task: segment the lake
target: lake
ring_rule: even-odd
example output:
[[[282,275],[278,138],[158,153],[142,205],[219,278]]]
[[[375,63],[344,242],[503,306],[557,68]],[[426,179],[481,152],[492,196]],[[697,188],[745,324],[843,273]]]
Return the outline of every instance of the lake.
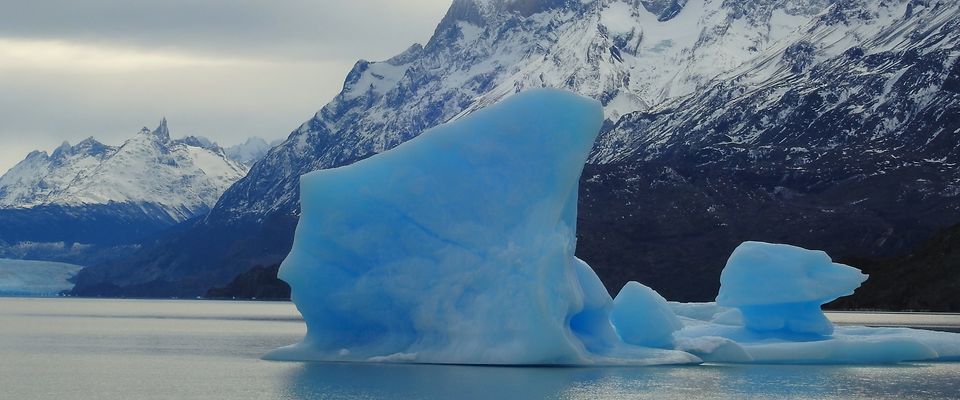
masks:
[[[0,399],[235,399],[421,399],[444,398],[469,399],[717,399],[929,399],[960,398],[960,363],[921,363],[892,366],[774,366],[710,365],[686,367],[604,368],[521,368],[418,365],[377,365],[269,362],[258,358],[271,349],[298,342],[306,328],[291,303],[247,302],[0,298]],[[956,328],[960,316],[841,313],[830,317],[841,322],[893,325],[923,321],[936,328]]]

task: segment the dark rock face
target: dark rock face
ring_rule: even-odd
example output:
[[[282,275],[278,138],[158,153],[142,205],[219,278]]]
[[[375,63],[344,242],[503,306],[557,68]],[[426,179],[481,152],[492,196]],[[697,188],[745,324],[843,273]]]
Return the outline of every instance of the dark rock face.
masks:
[[[640,0],[640,2],[645,9],[651,13],[657,16],[659,21],[667,21],[673,18],[680,13],[687,2],[687,0]]]
[[[237,223],[224,226],[204,224],[200,221],[180,225],[159,235],[144,243],[143,248],[126,258],[104,262],[79,274],[72,294],[80,296],[145,297],[144,290],[151,294],[147,297],[193,297],[202,295],[212,287],[226,284],[253,265],[268,265],[279,264],[290,250],[297,218],[292,216],[275,216],[256,223]],[[132,270],[128,267],[132,262],[142,267]]]
[[[783,60],[789,64],[791,72],[796,73],[802,73],[807,67],[813,63],[816,50],[815,45],[809,42],[801,41],[790,46],[785,50]]]
[[[176,224],[159,206],[126,204],[75,206],[45,205],[27,209],[0,209],[0,241],[9,243],[20,242],[54,242],[99,244],[107,246],[133,244]]]
[[[28,209],[0,209],[0,258],[47,260],[73,263],[80,265],[91,265],[128,256],[137,250],[141,241],[172,227],[176,224],[159,206],[127,204],[108,204],[77,206],[44,205]]]
[[[914,310],[944,312],[960,312],[960,260],[960,224],[941,231],[907,255],[893,258],[853,258],[841,261],[861,269],[872,277],[852,296],[840,299],[828,305],[830,309]]]
[[[289,300],[291,292],[290,286],[277,278],[280,264],[276,264],[268,267],[260,266],[254,267],[238,276],[226,286],[208,289],[205,297],[213,299],[238,299],[261,300]]]
[[[926,239],[945,218],[960,222],[960,212],[954,199],[927,200],[917,209],[918,194],[931,190],[944,182],[901,187],[903,183],[920,179],[937,180],[942,172],[921,168],[909,169],[879,176],[822,182],[809,186],[782,182],[779,176],[764,175],[761,167],[705,166],[649,163],[642,166],[619,165],[587,166],[582,182],[578,234],[578,256],[594,267],[612,294],[616,293],[625,281],[636,280],[655,288],[669,299],[683,301],[712,301],[718,292],[720,272],[733,249],[743,241],[752,240],[789,243],[808,248],[825,250],[836,258],[862,254],[891,255],[904,253]]]

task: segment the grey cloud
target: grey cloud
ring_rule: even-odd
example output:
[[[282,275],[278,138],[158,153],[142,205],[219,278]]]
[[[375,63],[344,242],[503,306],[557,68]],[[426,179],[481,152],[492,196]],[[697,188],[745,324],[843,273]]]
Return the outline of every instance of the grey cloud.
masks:
[[[415,42],[427,41],[451,0],[386,1],[294,0],[265,1],[229,0],[196,1],[178,0],[123,1],[111,0],[0,0],[0,41],[57,41],[90,47],[124,51],[181,55],[224,62],[102,70],[90,67],[87,59],[82,69],[68,59],[38,68],[23,67],[22,60],[5,60],[0,50],[0,174],[34,149],[50,150],[65,139],[74,143],[91,135],[114,145],[145,125],[153,127],[163,115],[169,119],[174,137],[198,133],[228,146],[253,135],[273,139],[284,137],[331,99],[339,90],[348,69],[357,59],[380,60],[394,55]]]
[[[0,14],[0,37],[66,39],[188,50],[206,53],[239,54],[255,57],[283,57],[321,59],[353,57],[361,47],[372,56],[385,57],[409,40],[410,32],[423,32],[426,25],[430,30],[446,9],[450,0],[413,0],[401,1],[377,0],[355,1],[327,0],[281,0],[277,1],[221,0],[194,1],[189,0],[145,1],[113,0],[40,0],[36,1],[4,0]]]

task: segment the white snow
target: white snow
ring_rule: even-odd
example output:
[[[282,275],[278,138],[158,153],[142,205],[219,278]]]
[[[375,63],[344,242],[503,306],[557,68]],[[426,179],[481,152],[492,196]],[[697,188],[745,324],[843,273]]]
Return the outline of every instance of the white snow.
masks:
[[[457,23],[462,35],[461,42],[465,44],[470,44],[477,41],[483,33],[483,29],[476,25],[467,22],[459,21]]]
[[[264,139],[257,137],[250,137],[243,143],[225,148],[224,152],[231,160],[239,162],[247,166],[251,166],[264,157],[269,150],[279,144],[278,142],[272,143],[267,143]]]
[[[639,25],[634,17],[635,8],[629,4],[622,2],[616,2],[609,5],[601,12],[600,23],[606,27],[611,33],[618,34],[626,34],[637,29]]]

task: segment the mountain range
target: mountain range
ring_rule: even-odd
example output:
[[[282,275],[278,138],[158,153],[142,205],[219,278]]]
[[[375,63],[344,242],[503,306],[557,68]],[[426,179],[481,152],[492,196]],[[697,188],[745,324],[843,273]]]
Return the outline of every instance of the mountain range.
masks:
[[[106,145],[91,137],[75,145],[64,143],[52,152],[34,151],[0,178],[0,256],[11,258],[41,258],[84,263],[93,263],[134,250],[139,240],[184,221],[206,214],[225,190],[248,172],[248,165],[266,152],[268,144],[261,139],[252,139],[243,144],[225,150],[205,138],[192,136],[181,139],[172,139],[165,118],[155,130],[144,128],[119,146]],[[229,157],[227,151],[237,156]]]
[[[960,153],[960,49],[960,4],[939,0],[455,0],[430,40],[383,62],[359,61],[346,77],[342,93],[270,151],[219,198],[208,214],[143,241],[132,256],[88,268],[79,275],[74,294],[122,296],[194,296],[223,285],[255,265],[273,265],[288,252],[298,216],[298,179],[305,172],[345,165],[388,150],[434,126],[458,118],[530,87],[558,87],[598,99],[604,106],[606,123],[585,170],[581,188],[578,255],[592,265],[609,288],[620,288],[627,279],[643,282],[673,300],[712,300],[725,258],[743,239],[785,242],[825,250],[838,257],[880,257],[908,252],[939,229],[960,221]]]

